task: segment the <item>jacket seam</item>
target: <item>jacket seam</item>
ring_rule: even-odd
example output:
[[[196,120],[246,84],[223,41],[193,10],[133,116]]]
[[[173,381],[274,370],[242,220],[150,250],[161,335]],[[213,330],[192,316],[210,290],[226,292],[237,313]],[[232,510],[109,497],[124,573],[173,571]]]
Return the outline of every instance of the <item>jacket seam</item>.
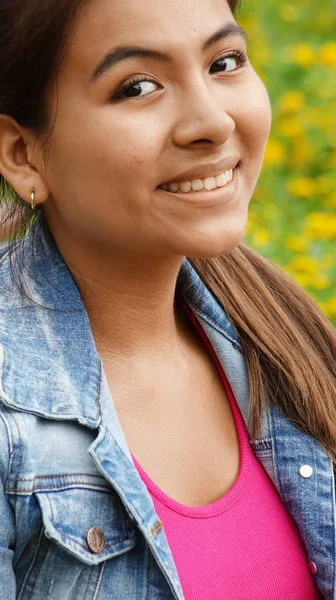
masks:
[[[87,600],[89,587],[90,585],[93,573],[93,571],[91,568],[89,575],[87,582],[87,583],[83,600]]]
[[[24,414],[31,415],[41,418],[50,419],[56,422],[65,421],[76,421],[82,424],[81,417],[84,417],[88,423],[88,427],[96,429],[99,425],[101,417],[101,413],[100,408],[97,407],[96,413],[99,417],[98,424],[97,421],[98,417],[95,418],[95,420],[88,414],[84,410],[79,416],[78,412],[77,414],[65,412],[64,414],[57,414],[45,410],[33,409],[30,408],[25,405],[7,400],[0,396],[0,400],[7,409],[18,411]],[[98,399],[95,397],[95,406],[99,405]],[[98,388],[101,386],[98,384]]]
[[[334,508],[335,506],[335,463],[333,463],[332,468],[332,485],[333,503]],[[334,563],[334,577],[333,586],[334,594],[334,598],[336,598],[336,567]],[[335,508],[334,511],[334,556],[335,554],[336,543],[336,539],[335,514]]]
[[[13,434],[10,425],[8,421],[5,417],[1,411],[0,413],[0,417],[4,423],[7,435],[8,453],[9,457],[8,462],[8,467],[6,476],[6,480],[4,481],[5,491],[7,488],[7,483],[10,477],[10,473],[12,472],[12,467],[14,456],[14,445]]]
[[[98,420],[98,424],[100,423],[102,418],[101,415],[101,408],[100,401],[101,393],[102,373],[103,368],[102,363],[102,361],[99,355],[99,368],[97,385],[96,396],[96,419]]]
[[[193,310],[197,315],[220,333],[242,354],[242,349],[240,343],[236,340],[234,339],[225,331],[214,321],[207,315],[203,312],[198,309],[191,301],[190,304],[193,308]]]
[[[99,576],[96,584],[96,588],[94,592],[93,600],[96,600],[97,598],[97,594],[100,588],[100,586],[102,579],[104,571],[106,565],[106,561],[105,560],[102,564],[101,562]]]
[[[34,481],[37,479],[46,479],[63,477],[74,476],[83,476],[88,477],[97,478],[105,480],[105,478],[101,475],[97,474],[97,475],[86,473],[78,472],[74,472],[76,473],[65,473],[61,474],[45,475],[40,475],[36,477],[28,478],[12,478],[10,477],[8,478],[17,481],[23,481],[27,482]]]
[[[150,580],[151,564],[151,560],[149,554],[149,550],[147,549],[146,555],[145,553],[147,563],[146,582],[147,586],[146,595],[146,600],[150,600]]]
[[[42,566],[43,563],[41,562],[38,572],[33,584],[30,596],[29,595],[29,600],[32,600],[33,598],[34,591],[36,587],[36,584],[39,578],[41,572]],[[38,549],[39,551],[42,541],[42,535],[41,536],[39,539]],[[34,562],[36,562],[38,554],[38,551],[34,557]],[[44,534],[43,533],[43,529],[42,527],[41,534]]]
[[[25,590],[26,583],[32,571],[37,559],[38,553],[39,550],[41,545],[43,534],[43,527],[42,525],[39,535],[34,554],[33,558],[22,583],[19,594],[17,600],[21,600],[19,599],[22,598],[22,595]],[[35,580],[32,592],[34,591],[36,580]],[[31,594],[30,599],[32,596]]]
[[[10,418],[12,419],[17,430],[17,441],[19,457],[18,468],[17,467],[18,474],[22,471],[23,457],[23,451],[22,436],[20,428],[16,419],[12,413],[9,413]],[[14,461],[14,452],[15,454],[14,446],[14,442],[13,445],[13,463]],[[11,469],[11,474],[13,470],[14,469]]]
[[[97,484],[90,484],[95,487],[89,487],[89,485],[85,485],[82,481],[77,481],[79,482],[74,482],[67,484],[51,485],[46,487],[38,486],[33,486],[33,488],[20,488],[19,486],[11,487],[7,486],[6,490],[9,493],[27,493],[27,494],[36,492],[47,493],[48,490],[71,489],[74,487],[81,487],[84,489],[93,489],[98,488],[113,496],[117,495],[110,490],[105,486]]]

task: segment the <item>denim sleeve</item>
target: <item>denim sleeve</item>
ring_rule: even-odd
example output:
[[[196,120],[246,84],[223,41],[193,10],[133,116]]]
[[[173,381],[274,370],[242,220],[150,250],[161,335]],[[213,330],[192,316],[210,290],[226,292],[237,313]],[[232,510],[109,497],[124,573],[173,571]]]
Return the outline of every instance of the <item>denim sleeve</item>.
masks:
[[[16,594],[16,585],[13,567],[13,562],[15,538],[15,522],[14,513],[5,492],[5,487],[8,474],[9,458],[10,455],[8,429],[0,408],[0,583],[0,600],[15,600]]]

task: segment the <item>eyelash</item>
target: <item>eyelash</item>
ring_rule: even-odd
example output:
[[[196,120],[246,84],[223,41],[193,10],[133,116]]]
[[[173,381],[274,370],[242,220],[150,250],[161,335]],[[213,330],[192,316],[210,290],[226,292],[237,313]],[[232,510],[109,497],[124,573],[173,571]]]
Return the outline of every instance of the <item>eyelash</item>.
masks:
[[[130,99],[126,97],[123,98],[122,94],[130,88],[136,84],[140,82],[147,82],[156,83],[153,79],[148,76],[144,75],[139,75],[133,77],[120,87],[115,94],[111,97],[111,101],[115,102]],[[233,57],[239,60],[240,64],[240,67],[246,64],[248,57],[247,53],[243,51],[234,50],[216,59],[212,65],[226,58],[231,58]],[[237,71],[239,69],[235,69],[233,72]]]

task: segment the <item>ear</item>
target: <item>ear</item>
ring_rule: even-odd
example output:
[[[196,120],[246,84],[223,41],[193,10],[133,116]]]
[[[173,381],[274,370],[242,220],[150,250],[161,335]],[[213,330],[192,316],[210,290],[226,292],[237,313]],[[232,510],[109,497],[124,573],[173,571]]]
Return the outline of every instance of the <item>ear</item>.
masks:
[[[26,129],[21,128],[13,118],[6,115],[0,115],[0,172],[4,178],[14,189],[22,200],[31,203],[31,191],[34,186],[35,190],[35,201],[37,205],[44,202],[49,198],[50,193],[43,174],[43,164],[41,150],[34,156],[34,147],[37,143],[37,137]]]

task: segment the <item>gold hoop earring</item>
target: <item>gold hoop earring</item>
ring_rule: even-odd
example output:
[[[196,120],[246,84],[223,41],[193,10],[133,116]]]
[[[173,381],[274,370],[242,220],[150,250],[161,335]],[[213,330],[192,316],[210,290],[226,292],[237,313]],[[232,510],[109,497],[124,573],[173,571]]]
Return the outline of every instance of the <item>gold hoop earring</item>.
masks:
[[[31,193],[31,206],[32,210],[35,210],[36,209],[35,196],[35,188],[32,188]]]

